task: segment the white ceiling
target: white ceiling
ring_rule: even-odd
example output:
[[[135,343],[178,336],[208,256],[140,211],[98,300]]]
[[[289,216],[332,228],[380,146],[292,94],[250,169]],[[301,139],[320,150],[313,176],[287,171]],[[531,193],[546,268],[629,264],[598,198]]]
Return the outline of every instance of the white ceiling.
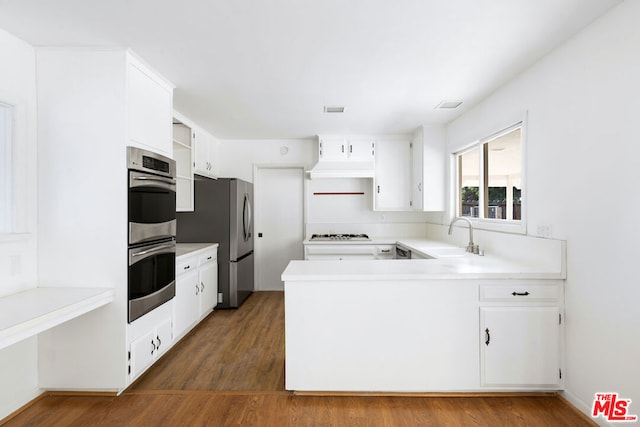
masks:
[[[612,7],[621,0],[181,0],[0,0],[0,27],[35,46],[127,46],[176,85],[174,97],[176,108],[221,139],[245,139],[296,138],[335,133],[407,133],[420,125],[450,121]],[[441,100],[464,100],[457,110],[434,110]],[[322,113],[324,105],[345,105],[346,111],[341,116]]]

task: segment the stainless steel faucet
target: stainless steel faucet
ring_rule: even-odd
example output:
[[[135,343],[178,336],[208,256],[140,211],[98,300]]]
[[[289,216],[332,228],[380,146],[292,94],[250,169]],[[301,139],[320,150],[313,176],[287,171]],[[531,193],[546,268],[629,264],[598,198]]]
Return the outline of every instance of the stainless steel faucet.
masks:
[[[479,245],[473,243],[473,229],[472,222],[468,218],[464,217],[455,217],[451,222],[449,227],[448,234],[451,235],[453,230],[453,226],[457,221],[462,220],[466,221],[468,223],[469,231],[469,242],[467,248],[466,246],[466,251],[470,253],[479,254]]]

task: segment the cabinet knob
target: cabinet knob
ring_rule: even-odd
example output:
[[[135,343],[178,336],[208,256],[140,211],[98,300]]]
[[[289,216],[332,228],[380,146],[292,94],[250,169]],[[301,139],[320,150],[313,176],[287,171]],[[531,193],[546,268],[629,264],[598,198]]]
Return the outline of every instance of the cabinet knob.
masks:
[[[485,331],[485,344],[488,346],[490,342],[490,332],[488,328],[486,328]]]
[[[199,294],[200,289],[198,284],[195,285],[196,291],[196,295],[200,295]]]

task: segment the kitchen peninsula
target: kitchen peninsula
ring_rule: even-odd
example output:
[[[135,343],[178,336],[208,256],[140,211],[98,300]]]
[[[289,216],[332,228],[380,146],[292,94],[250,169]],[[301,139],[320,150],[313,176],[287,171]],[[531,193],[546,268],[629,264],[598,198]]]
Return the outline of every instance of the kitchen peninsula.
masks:
[[[565,276],[564,261],[564,242],[549,240],[541,243],[548,246],[549,263],[513,257],[509,258],[489,253],[485,256],[466,254],[446,257],[456,250],[443,243],[421,239],[396,241],[433,259],[407,260],[291,261],[281,276],[285,284],[286,389],[305,392],[478,392],[559,390],[563,388],[563,285]]]

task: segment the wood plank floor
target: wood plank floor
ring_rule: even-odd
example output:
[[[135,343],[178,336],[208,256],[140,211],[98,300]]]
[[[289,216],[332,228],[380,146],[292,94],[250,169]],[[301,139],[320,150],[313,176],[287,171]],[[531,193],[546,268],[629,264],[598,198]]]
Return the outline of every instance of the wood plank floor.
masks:
[[[234,425],[274,427],[291,426],[591,426],[595,424],[569,406],[561,399],[552,395],[521,397],[506,396],[460,397],[348,396],[300,396],[284,391],[284,294],[276,292],[260,292],[251,296],[239,310],[218,310],[170,351],[135,384],[118,397],[102,397],[51,395],[44,397],[24,411],[4,423],[5,427],[26,426],[226,426]]]

